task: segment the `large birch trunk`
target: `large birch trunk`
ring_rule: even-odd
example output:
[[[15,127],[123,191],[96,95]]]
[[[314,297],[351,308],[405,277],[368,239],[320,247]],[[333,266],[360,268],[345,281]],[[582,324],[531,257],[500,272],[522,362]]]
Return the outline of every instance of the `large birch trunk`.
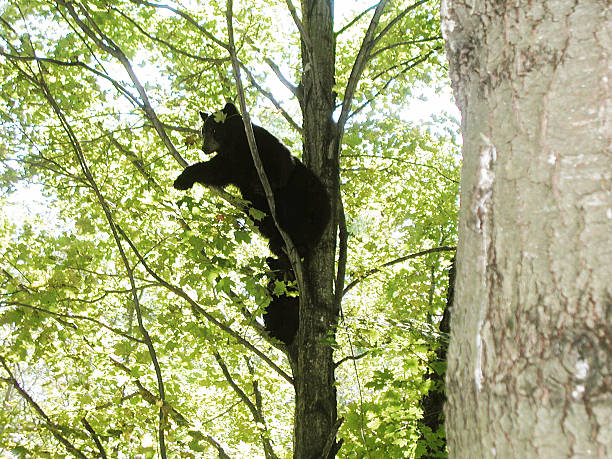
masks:
[[[453,86],[461,112],[464,143],[456,291],[447,368],[447,425],[448,447],[452,457],[465,458],[491,457],[518,458],[612,457],[612,215],[611,84],[612,20],[609,1],[545,1],[450,0],[443,2],[442,15]]]

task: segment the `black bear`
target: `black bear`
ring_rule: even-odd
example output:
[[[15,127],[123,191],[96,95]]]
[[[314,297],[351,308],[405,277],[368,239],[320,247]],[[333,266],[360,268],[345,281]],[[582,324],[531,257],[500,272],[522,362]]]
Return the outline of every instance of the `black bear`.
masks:
[[[263,316],[265,327],[271,337],[278,339],[288,345],[292,343],[297,332],[299,324],[299,298],[294,295],[282,294],[278,295],[274,293],[276,281],[284,282],[288,280],[294,280],[293,272],[291,269],[287,270],[286,262],[269,256],[266,261],[270,270],[268,275],[270,276],[267,288],[272,298]],[[295,286],[287,286],[288,292],[296,293]]]
[[[183,190],[191,188],[195,182],[221,187],[232,184],[238,187],[244,199],[251,202],[251,206],[265,213],[265,217],[255,223],[262,235],[269,239],[270,250],[277,256],[283,256],[284,242],[273,221],[263,188],[253,162],[243,125],[242,118],[233,104],[227,103],[223,110],[210,115],[200,112],[203,121],[202,134],[204,139],[203,152],[209,154],[216,151],[217,155],[208,161],[188,166],[174,182],[174,187]],[[330,218],[330,201],[328,193],[318,177],[299,160],[291,155],[289,151],[276,137],[260,126],[252,125],[258,150],[267,177],[273,192],[278,222],[282,229],[289,234],[301,257],[305,256],[312,247],[318,241]]]
[[[269,240],[270,250],[281,259],[274,263],[288,273],[291,268],[284,250],[285,244],[271,216],[267,199],[252,158],[241,116],[233,104],[227,103],[222,110],[211,115],[199,112],[203,122],[202,133],[204,140],[202,151],[207,154],[218,152],[213,158],[187,167],[174,182],[174,187],[181,190],[189,189],[197,182],[207,185],[222,187],[231,184],[237,186],[245,200],[250,201],[252,207],[267,214],[255,223],[260,233]],[[304,257],[318,241],[330,218],[331,211],[329,195],[319,178],[299,160],[291,155],[289,151],[276,137],[260,126],[252,125],[259,155],[274,196],[277,218],[280,226],[290,237],[297,249],[300,257]],[[297,328],[297,298],[286,296],[273,297],[264,317],[266,328],[272,335],[290,345]],[[274,279],[279,278],[278,268]]]
[[[283,342],[289,346],[293,341],[297,332],[299,324],[299,298],[294,296],[281,295],[279,296],[273,296],[272,300],[266,308],[263,318],[266,330],[270,336]]]

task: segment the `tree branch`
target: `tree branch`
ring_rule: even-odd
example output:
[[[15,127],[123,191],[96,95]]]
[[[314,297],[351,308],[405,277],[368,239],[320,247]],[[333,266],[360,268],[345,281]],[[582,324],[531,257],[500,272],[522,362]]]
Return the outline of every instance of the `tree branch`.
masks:
[[[294,384],[294,380],[265,354],[244,338],[230,327],[221,322],[205,310],[185,292],[181,289],[169,283],[159,276],[156,272],[152,270],[132,242],[120,227],[117,227],[119,232],[130,246],[142,265],[148,273],[167,289],[176,295],[184,299],[191,307],[195,315],[202,315],[210,322],[231,336],[243,345],[261,358],[282,377],[292,385]]]
[[[162,4],[158,4],[147,1],[141,0],[131,0],[131,2],[137,5],[143,5],[151,7],[158,9],[165,9],[170,11],[186,20],[186,21],[197,29],[205,36],[210,40],[219,46],[227,50],[229,45],[219,40],[211,33],[203,27],[199,25],[197,21],[186,13],[180,10],[167,5]]]
[[[143,322],[137,290],[131,267],[122,246],[112,214],[109,207],[101,193],[93,176],[88,166],[86,159],[79,142],[71,127],[67,121],[61,109],[54,98],[42,76],[42,71],[39,83],[40,87],[53,109],[69,138],[80,165],[96,196],[98,201],[102,208],[110,228],[128,277],[131,287],[134,306],[140,331],[143,337],[153,364],[157,380],[160,400],[165,401],[165,393],[161,370],[153,344],[149,334]],[[162,459],[166,459],[166,450],[164,434],[165,414],[160,408],[159,415],[159,438],[160,454]]]
[[[338,215],[339,251],[337,273],[335,285],[335,302],[336,310],[340,310],[342,301],[346,270],[347,257],[348,253],[348,233],[343,203],[341,194],[338,194]]]
[[[154,42],[160,43],[175,53],[185,56],[198,61],[216,64],[221,64],[227,62],[229,58],[216,58],[204,57],[193,54],[183,50],[175,46],[171,43],[158,37],[151,35],[138,23],[124,12],[113,6],[110,6],[110,10],[116,12],[133,25],[140,33]],[[172,10],[172,8],[164,5],[159,5],[160,9],[162,7]]]
[[[362,281],[366,278],[380,271],[385,268],[405,261],[432,253],[442,252],[447,251],[455,251],[457,247],[449,246],[440,247],[429,249],[401,257],[383,264],[378,267],[370,269],[349,284],[344,290],[343,294],[345,294],[356,285]]]
[[[299,17],[295,8],[291,0],[286,0],[286,3],[294,22],[298,28],[302,41],[305,45],[307,52],[309,56],[309,59],[312,63],[312,43],[306,31],[302,22]]]
[[[57,2],[66,8],[69,14],[84,33],[91,38],[98,47],[117,59],[122,65],[127,72],[139,95],[142,101],[142,108],[146,116],[150,120],[162,141],[170,153],[182,167],[187,167],[188,163],[184,159],[177,150],[165,131],[152,106],[143,85],[142,85],[133,69],[129,60],[118,45],[108,36],[101,31],[82,5],[79,5],[81,10],[95,31],[82,21],[74,9],[71,3],[61,0]]]
[[[305,292],[303,270],[300,258],[296,248],[288,234],[279,226],[276,210],[273,193],[258,153],[251,122],[246,106],[244,91],[241,80],[239,63],[236,54],[233,32],[233,0],[227,0],[226,4],[227,6],[226,17],[228,30],[229,44],[229,50],[231,57],[233,70],[240,101],[243,122],[252,157],[260,180],[264,189],[272,218],[285,243],[288,255],[292,265],[298,284],[298,290]]]
[[[408,61],[395,65],[373,77],[373,80],[377,78],[383,74],[395,68],[408,63],[412,61],[412,63],[407,66],[394,76],[387,81],[382,87],[374,96],[370,98],[360,106],[353,111],[347,118],[348,119],[352,117],[361,111],[385,91],[390,84],[399,76],[407,72],[411,69],[424,62],[436,51],[441,48],[441,46],[433,49],[423,56],[417,59],[416,61],[412,59]]]
[[[141,344],[145,344],[145,341],[132,336],[116,328],[109,326],[98,320],[90,317],[78,315],[64,314],[51,311],[35,306],[19,302],[1,302],[8,306],[15,306],[27,308],[56,317],[74,320],[84,320],[93,322],[102,327],[127,339]]]
[[[142,384],[139,379],[134,377],[131,369],[122,363],[109,356],[108,358],[114,366],[118,368],[131,378],[138,390],[137,394],[141,396],[143,400],[153,406],[159,407],[158,402],[161,400],[157,397]],[[179,426],[186,426],[191,425],[184,416],[166,401],[163,401],[163,406],[161,407]]]
[[[295,97],[301,102],[301,95],[297,87],[290,82],[287,78],[285,78],[280,69],[270,58],[265,58],[264,60],[272,70],[284,86],[288,88]]]
[[[108,81],[122,94],[139,108],[143,109],[142,103],[123,86],[118,82],[105,73],[95,69],[82,62],[76,61],[61,61],[56,59],[31,56],[24,56],[14,55],[7,53],[0,48],[0,54],[8,59],[22,61],[34,61],[68,67],[80,67]]]
[[[240,67],[242,67],[252,85],[263,95],[270,100],[275,107],[280,111],[283,116],[289,123],[293,128],[301,134],[302,133],[302,129],[291,117],[282,107],[279,103],[275,98],[272,93],[266,90],[258,84],[256,80],[252,74],[245,65],[240,62]]]
[[[409,41],[399,42],[380,48],[370,54],[368,58],[370,60],[387,50],[402,46],[410,45],[414,44],[427,42],[441,40],[444,38],[440,35],[441,36],[435,36],[433,37],[414,40]]]
[[[340,427],[344,420],[344,418],[342,417],[337,419],[330,432],[329,433],[328,438],[323,449],[321,456],[323,458],[331,457],[335,457],[342,445],[344,439],[342,439],[337,442],[335,441],[336,435]]]
[[[366,14],[373,9],[375,9],[377,5],[372,5],[372,6],[364,10],[360,13],[347,24],[335,33],[336,37],[345,31],[357,22]]]
[[[411,11],[422,4],[427,2],[431,0],[420,0],[407,8],[403,11],[391,21],[387,25],[376,37],[373,41],[372,46],[375,46],[393,27],[396,24]]]
[[[21,386],[12,373],[9,368],[4,357],[0,355],[0,363],[8,375],[8,378],[4,379],[3,380],[12,385],[18,392],[21,396],[36,413],[42,418],[52,435],[72,454],[77,457],[85,459],[88,457],[78,449],[66,438],[61,433],[61,428],[51,420],[51,419],[33,399]]]
[[[365,35],[351,71],[345,90],[341,112],[338,121],[338,128],[340,139],[339,145],[341,145],[341,139],[344,129],[345,124],[348,118],[353,97],[371,51],[374,45],[374,33],[388,0],[381,0],[377,5],[375,11]]]
[[[454,183],[459,184],[459,181],[452,178],[444,174],[437,168],[428,164],[419,163],[405,160],[399,158],[387,157],[375,155],[359,154],[354,155],[350,154],[342,154],[342,157],[357,157],[355,158],[367,157],[378,158],[378,159],[394,161],[401,163],[408,164],[419,167],[423,167],[431,169],[439,175],[445,179],[449,181]]]
[[[90,434],[96,445],[100,453],[100,457],[106,459],[107,457],[106,453],[103,446],[100,441],[99,437],[96,433],[95,431],[86,419],[85,417],[81,417],[81,422]]]
[[[357,355],[352,355],[346,356],[334,364],[336,368],[343,364],[345,362],[350,360],[354,361],[362,358],[368,355],[369,351],[366,351],[362,353]]]
[[[221,369],[223,374],[230,385],[239,397],[245,404],[251,413],[255,422],[262,425],[263,427],[260,437],[263,445],[266,458],[278,459],[266,434],[267,429],[265,419],[261,413],[246,394],[233,379],[219,353],[215,351],[214,356]]]

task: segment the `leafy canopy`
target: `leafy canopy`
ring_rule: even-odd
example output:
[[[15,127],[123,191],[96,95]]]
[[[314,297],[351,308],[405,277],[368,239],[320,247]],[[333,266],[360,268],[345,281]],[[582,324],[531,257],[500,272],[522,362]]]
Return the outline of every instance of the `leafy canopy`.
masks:
[[[181,169],[180,158],[190,163],[200,159],[197,110],[214,111],[236,95],[226,48],[225,1],[156,4],[147,1],[93,0],[78,2],[22,0],[0,4],[0,183],[3,214],[0,223],[1,288],[0,293],[0,386],[5,393],[0,419],[0,454],[41,456],[98,454],[97,438],[109,456],[153,455],[158,449],[159,409],[161,404],[167,451],[181,457],[199,457],[223,450],[231,456],[257,457],[267,444],[285,458],[291,449],[293,390],[287,379],[291,371],[283,354],[261,334],[260,315],[269,301],[265,273],[266,243],[252,230],[256,212],[247,216],[220,195],[198,186],[189,194],[175,192],[170,185]],[[346,439],[341,455],[377,457],[379,451],[396,458],[413,448],[419,435],[420,399],[428,388],[423,379],[439,336],[435,332],[444,302],[449,252],[438,252],[396,263],[403,256],[426,249],[454,245],[458,178],[457,148],[451,136],[407,121],[414,90],[421,82],[441,89],[446,83],[435,2],[426,2],[404,14],[410,3],[397,0],[387,7],[379,25],[380,36],[354,96],[341,153],[341,186],[349,231],[346,293],[335,346],[337,359],[367,353],[338,367],[339,412],[346,420],[339,434]],[[300,155],[300,108],[288,87],[298,88],[301,76],[299,35],[284,1],[259,1],[234,10],[237,49],[246,75],[248,102],[257,123],[264,125]],[[372,10],[338,12],[335,88],[341,101]],[[453,120],[444,118],[443,125],[456,130]]]

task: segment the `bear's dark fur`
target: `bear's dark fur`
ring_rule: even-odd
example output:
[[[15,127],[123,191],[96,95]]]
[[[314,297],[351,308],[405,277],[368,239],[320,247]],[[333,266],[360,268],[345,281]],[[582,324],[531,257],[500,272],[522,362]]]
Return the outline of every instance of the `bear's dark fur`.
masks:
[[[252,207],[265,213],[265,217],[255,223],[262,235],[269,239],[270,250],[277,256],[283,256],[284,242],[273,221],[263,188],[253,162],[241,117],[233,104],[227,103],[223,110],[212,115],[200,114],[204,122],[202,132],[204,139],[202,150],[208,154],[216,151],[217,155],[208,161],[188,166],[174,182],[174,187],[181,190],[191,188],[195,182],[221,187],[232,184],[238,187],[244,199],[251,202]],[[288,233],[298,251],[300,257],[304,257],[320,238],[330,218],[330,200],[327,191],[317,176],[298,159],[292,156],[287,148],[276,138],[261,126],[252,125],[258,150],[267,177],[273,192],[278,222],[282,229]]]
[[[270,209],[249,148],[242,118],[233,104],[227,103],[222,111],[209,115],[199,112],[203,122],[202,133],[204,140],[202,151],[207,154],[218,152],[213,158],[187,167],[174,182],[174,187],[181,190],[189,189],[197,182],[207,185],[222,187],[231,184],[237,187],[245,200],[250,201],[252,207],[267,214],[262,219],[254,222],[260,233],[268,239],[270,250],[280,259],[268,263],[275,272],[272,281],[293,276],[291,266],[284,250],[285,244],[270,214]],[[319,178],[298,159],[292,156],[287,148],[275,137],[262,127],[253,124],[253,129],[260,158],[273,193],[279,226],[290,236],[301,258],[305,256],[319,240],[329,221],[331,212],[329,195]],[[290,345],[298,329],[299,298],[285,295],[273,296],[264,315],[265,328],[271,336]]]

